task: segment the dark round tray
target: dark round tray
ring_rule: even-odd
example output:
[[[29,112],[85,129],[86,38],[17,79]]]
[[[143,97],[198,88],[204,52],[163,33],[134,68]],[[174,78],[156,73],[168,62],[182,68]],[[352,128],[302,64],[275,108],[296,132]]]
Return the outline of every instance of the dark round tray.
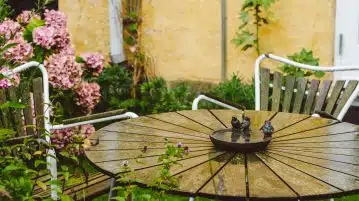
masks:
[[[254,152],[258,151],[265,150],[272,138],[268,137],[264,138],[264,136],[261,131],[251,130],[242,132],[234,130],[230,128],[228,129],[223,129],[215,131],[210,135],[210,138],[215,147],[222,150],[238,152]]]

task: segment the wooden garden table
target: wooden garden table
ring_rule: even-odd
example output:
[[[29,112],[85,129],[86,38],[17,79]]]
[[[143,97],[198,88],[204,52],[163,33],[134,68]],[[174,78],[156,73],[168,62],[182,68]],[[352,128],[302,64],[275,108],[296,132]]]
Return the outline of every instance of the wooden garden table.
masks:
[[[91,162],[102,171],[114,177],[123,174],[124,161],[128,161],[128,166],[135,170],[135,177],[138,182],[145,185],[151,183],[161,168],[157,158],[165,150],[164,145],[165,137],[171,143],[175,144],[180,142],[189,148],[189,153],[177,162],[181,163],[171,168],[171,174],[179,180],[178,186],[172,192],[190,196],[199,196],[224,200],[281,200],[302,200],[321,199],[342,196],[359,192],[359,141],[359,127],[352,124],[330,119],[321,118],[300,114],[264,111],[246,111],[246,115],[251,118],[251,131],[258,133],[265,120],[270,120],[275,130],[270,143],[266,149],[250,153],[234,152],[216,149],[212,143],[209,137],[214,131],[231,127],[231,117],[237,115],[240,111],[230,110],[199,110],[195,111],[182,111],[143,116],[139,118],[114,123],[99,130],[90,138],[99,140],[99,144],[86,151],[86,155]]]

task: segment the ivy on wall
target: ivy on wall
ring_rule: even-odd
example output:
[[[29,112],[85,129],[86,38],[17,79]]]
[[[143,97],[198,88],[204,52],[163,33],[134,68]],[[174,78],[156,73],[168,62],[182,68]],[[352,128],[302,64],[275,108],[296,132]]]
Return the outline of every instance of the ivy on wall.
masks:
[[[141,81],[149,81],[155,76],[152,67],[152,60],[144,50],[140,43],[141,41],[140,27],[141,23],[141,10],[142,0],[124,0],[123,3],[123,12],[122,12],[124,32],[124,48],[125,48],[128,65],[133,71],[133,85],[132,96],[136,98],[136,89]]]

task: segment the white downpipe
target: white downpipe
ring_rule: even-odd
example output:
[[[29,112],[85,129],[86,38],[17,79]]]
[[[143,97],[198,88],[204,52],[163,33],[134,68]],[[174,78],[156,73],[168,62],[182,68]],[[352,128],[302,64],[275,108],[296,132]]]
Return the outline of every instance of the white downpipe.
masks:
[[[43,111],[44,115],[44,123],[45,131],[49,133],[50,131],[51,126],[50,119],[50,111],[51,103],[49,99],[49,89],[48,74],[44,65],[37,62],[29,62],[20,66],[10,70],[7,72],[3,73],[4,76],[11,76],[12,74],[19,73],[28,69],[32,67],[36,67],[39,68],[42,74],[43,82],[43,93],[44,107]],[[51,180],[57,180],[57,170],[56,159],[52,157],[48,156],[47,159],[47,167],[50,172],[51,176]],[[51,187],[51,195],[52,199],[57,200],[57,197],[58,199],[56,188],[58,187],[54,184],[52,184]],[[49,149],[48,152],[49,155],[56,156],[55,153],[54,149]],[[47,134],[45,138],[47,143],[51,144],[50,138]]]
[[[196,98],[195,98],[192,104],[192,110],[198,110],[198,104],[201,100],[205,100],[213,103],[223,107],[226,108],[234,110],[239,110],[239,109],[229,105],[216,100],[208,97],[204,95],[200,95]]]
[[[271,54],[261,54],[257,59],[254,66],[255,70],[255,110],[260,110],[260,63],[266,58],[271,59],[276,61],[294,66],[308,70],[319,71],[327,72],[344,71],[350,71],[354,70],[359,71],[359,66],[332,66],[328,67],[324,66],[313,66],[296,62],[288,59]],[[355,99],[359,92],[359,85],[358,85],[344,106],[337,118],[342,121],[342,119],[349,108]]]
[[[125,56],[123,44],[123,35],[122,18],[121,14],[122,10],[122,0],[118,1],[119,0],[108,0],[109,15],[110,37],[110,51],[111,61],[114,63],[120,63],[124,61],[125,60]]]
[[[107,117],[91,120],[69,124],[64,125],[62,124],[56,125],[52,125],[51,129],[53,130],[69,128],[82,125],[89,124],[97,123],[107,121],[122,119],[129,118],[135,118],[139,117],[138,115],[132,112],[126,112],[126,113],[119,115],[118,115]]]

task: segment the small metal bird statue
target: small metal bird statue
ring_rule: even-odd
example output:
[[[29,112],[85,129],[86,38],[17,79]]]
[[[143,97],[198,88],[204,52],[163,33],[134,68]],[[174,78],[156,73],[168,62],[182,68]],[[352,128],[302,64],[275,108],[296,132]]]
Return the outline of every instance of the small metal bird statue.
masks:
[[[147,146],[144,146],[142,152],[145,153],[147,152],[148,148]]]
[[[250,118],[248,117],[244,117],[243,119],[242,126],[244,130],[249,130],[250,124]]]
[[[266,120],[262,129],[265,136],[266,137],[271,137],[273,132],[274,132],[274,127],[272,126],[270,121],[268,120]]]
[[[242,126],[238,119],[236,117],[232,117],[232,122],[231,120],[232,128],[236,130],[241,130]]]

